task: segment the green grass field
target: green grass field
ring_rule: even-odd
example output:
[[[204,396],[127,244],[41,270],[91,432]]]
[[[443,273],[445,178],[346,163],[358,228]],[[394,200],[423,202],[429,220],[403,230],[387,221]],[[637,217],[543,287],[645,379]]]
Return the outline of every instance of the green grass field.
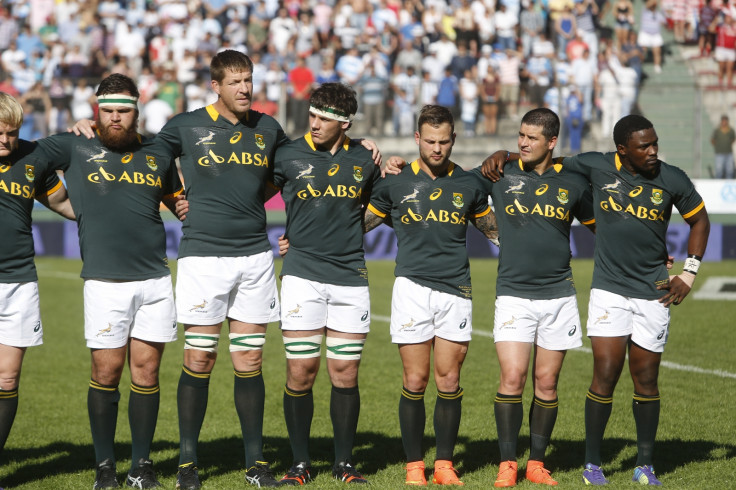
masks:
[[[94,458],[86,406],[90,356],[83,337],[82,280],[78,278],[80,262],[41,257],[37,260],[46,344],[28,350],[24,364],[18,416],[0,461],[0,487],[31,489],[65,489],[92,488]],[[736,310],[733,302],[696,300],[691,295],[683,305],[673,308],[671,332],[660,375],[662,410],[655,460],[658,476],[671,488],[736,488],[736,361],[733,323]],[[393,263],[370,262],[373,326],[364,353],[360,379],[362,407],[354,458],[359,470],[378,488],[403,488],[404,472],[397,411],[401,382],[400,360],[388,334]],[[498,368],[491,336],[496,260],[472,261],[475,306],[474,337],[462,375],[464,413],[454,462],[468,488],[490,488],[499,466],[492,402],[498,383]],[[205,489],[243,488],[243,452],[232,394],[232,367],[225,347],[212,377],[208,410],[200,442],[199,467]],[[584,397],[591,378],[592,358],[586,338],[585,348],[568,353],[559,387],[560,411],[546,463],[562,486],[579,486],[584,454]],[[266,385],[265,454],[279,476],[292,463],[281,407],[286,362],[277,326],[270,328],[265,349],[264,377]],[[152,456],[164,488],[173,488],[178,457],[178,431],[176,407],[176,388],[181,367],[183,340],[167,347],[161,371],[161,407]],[[636,454],[634,422],[631,413],[632,383],[625,372],[617,389],[603,450],[604,468],[613,488],[634,486],[630,479]],[[321,371],[315,387],[315,409],[311,451],[317,476],[311,488],[339,488],[343,484],[330,479],[332,451],[328,377]],[[130,441],[127,413],[129,377],[122,380],[116,451],[120,481],[130,465]],[[573,261],[581,313],[585,322],[592,261]],[[431,382],[425,397],[428,419],[425,435],[425,460],[430,468],[434,458],[432,419],[435,393]],[[736,262],[703,263],[695,287],[696,292],[708,276],[736,276]],[[528,452],[528,424],[521,429],[519,463],[523,468]],[[524,395],[525,410],[530,404],[531,382]],[[534,485],[522,480],[519,486],[529,488]]]

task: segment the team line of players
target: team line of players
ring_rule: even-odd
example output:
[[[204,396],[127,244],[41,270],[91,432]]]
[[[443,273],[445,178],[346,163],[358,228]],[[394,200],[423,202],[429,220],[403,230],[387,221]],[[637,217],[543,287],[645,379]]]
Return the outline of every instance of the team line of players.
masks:
[[[472,333],[471,286],[464,236],[469,220],[494,242],[501,233],[494,330],[502,377],[494,404],[501,460],[496,486],[516,485],[516,444],[523,414],[520,400],[533,350],[534,400],[531,409],[531,451],[525,478],[542,484],[556,484],[544,466],[544,455],[557,414],[557,381],[566,350],[581,345],[581,331],[570,264],[569,232],[573,217],[597,230],[595,266],[587,332],[594,346],[594,376],[586,401],[586,484],[604,484],[599,448],[611,408],[613,391],[629,351],[639,454],[633,478],[642,483],[656,483],[651,460],[659,413],[657,372],[669,325],[669,305],[680,303],[690,290],[707,242],[709,223],[702,201],[685,173],[658,160],[656,133],[650,122],[636,115],[621,119],[613,133],[618,152],[552,159],[560,124],[556,114],[544,109],[531,110],[521,121],[518,153],[496,152],[480,168],[466,173],[449,159],[455,138],[453,116],[441,106],[427,106],[421,112],[415,137],[420,156],[397,174],[382,180],[371,151],[345,136],[358,106],[353,90],[341,84],[324,84],[310,98],[310,133],[291,142],[273,118],[250,110],[252,63],[244,54],[224,50],[211,60],[212,86],[219,98],[213,105],[174,117],[154,140],[144,140],[136,133],[138,91],[133,81],[117,73],[103,80],[97,92],[99,108],[95,133],[80,125],[90,139],[69,134],[52,136],[33,144],[16,139],[22,119],[9,96],[0,99],[0,177],[4,184],[0,202],[11,210],[2,220],[9,236],[1,250],[8,259],[0,277],[7,314],[0,327],[0,448],[5,443],[17,408],[19,372],[26,347],[42,343],[30,218],[33,197],[78,223],[83,262],[85,335],[92,359],[88,406],[97,467],[95,488],[117,488],[113,446],[121,375],[128,354],[131,379],[129,406],[133,461],[125,483],[147,489],[159,485],[149,455],[160,401],[158,371],[165,344],[176,339],[176,319],[185,326],[184,362],[177,392],[180,438],[177,488],[200,489],[196,448],[206,411],[209,378],[217,357],[222,324],[227,317],[235,383],[235,401],[245,444],[246,481],[257,486],[303,485],[313,479],[308,441],[313,412],[312,387],[320,366],[322,341],[325,336],[327,370],[332,384],[330,406],[335,448],[333,476],[348,483],[366,483],[351,461],[360,407],[358,369],[370,322],[370,306],[362,244],[363,233],[386,221],[394,227],[399,243],[391,320],[392,341],[397,344],[404,369],[398,417],[407,461],[406,484],[427,484],[421,446],[425,423],[424,395],[434,350],[436,460],[432,480],[440,484],[461,484],[452,462],[461,410],[460,372]],[[266,324],[280,319],[287,360],[284,412],[294,465],[278,481],[263,456],[262,431],[265,391],[261,370]],[[280,190],[286,204],[288,249],[282,268],[281,306],[276,289],[272,253],[266,234],[265,201]],[[668,280],[665,235],[673,204],[691,227],[685,271]],[[158,206],[162,201],[183,219],[175,302],[165,252],[165,237]],[[173,161],[178,156],[186,185],[186,198]],[[64,169],[69,197],[55,174]]]

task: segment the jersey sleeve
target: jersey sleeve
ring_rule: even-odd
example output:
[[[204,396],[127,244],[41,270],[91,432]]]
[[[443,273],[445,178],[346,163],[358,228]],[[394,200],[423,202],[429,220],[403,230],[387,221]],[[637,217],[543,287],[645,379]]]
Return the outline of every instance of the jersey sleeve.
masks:
[[[276,189],[281,190],[284,186],[286,182],[286,178],[285,167],[283,160],[286,156],[287,152],[284,145],[279,145],[276,150],[274,160],[274,165],[272,179],[272,184]]]
[[[486,195],[490,195],[493,186],[493,182],[489,179],[484,176],[481,172],[481,168],[482,167],[478,166],[469,171],[468,174],[474,178],[478,185]]]
[[[69,169],[71,153],[70,149],[72,138],[82,138],[82,136],[78,136],[71,134],[58,134],[38,140],[39,147],[45,155],[48,160],[50,170],[60,170],[65,171]]]
[[[175,161],[172,159],[168,168],[166,176],[166,182],[164,186],[163,191],[164,195],[168,196],[169,195],[175,196],[181,194],[183,190],[183,187]]]
[[[473,184],[474,196],[472,204],[469,210],[469,213],[472,218],[479,218],[488,214],[491,210],[488,199],[489,192],[485,191],[485,185],[481,182],[479,180],[477,176],[471,176],[471,183]]]
[[[53,170],[47,170],[41,177],[36,179],[35,184],[35,192],[36,196],[43,195],[49,196],[60,190],[60,189],[64,187],[57,173]]]
[[[400,177],[395,175],[388,175],[384,178],[380,179],[376,182],[371,194],[370,203],[367,205],[369,210],[381,218],[386,218],[390,213],[392,207],[392,203],[390,195],[391,182]]]
[[[673,201],[676,208],[684,219],[691,217],[705,207],[704,201],[685,172],[678,168],[672,167],[676,174],[675,184],[672,189],[673,195]]]
[[[177,157],[182,155],[182,143],[177,121],[179,116],[177,116],[167,122],[155,138],[156,143],[159,143],[164,150],[169,152],[172,157]]]

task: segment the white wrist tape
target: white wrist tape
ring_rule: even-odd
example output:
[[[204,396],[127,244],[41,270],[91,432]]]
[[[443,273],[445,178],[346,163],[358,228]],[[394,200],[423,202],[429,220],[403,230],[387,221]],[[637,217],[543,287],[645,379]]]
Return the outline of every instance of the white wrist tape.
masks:
[[[697,256],[689,255],[685,261],[683,268],[683,272],[688,272],[696,276],[701,263],[701,261]]]

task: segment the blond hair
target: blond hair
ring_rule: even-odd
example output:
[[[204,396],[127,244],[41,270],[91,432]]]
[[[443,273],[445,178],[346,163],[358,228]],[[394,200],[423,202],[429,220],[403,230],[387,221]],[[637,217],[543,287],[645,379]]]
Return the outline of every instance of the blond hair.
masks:
[[[23,109],[20,103],[12,96],[4,92],[0,92],[0,123],[3,123],[15,129],[19,129],[23,122]]]

